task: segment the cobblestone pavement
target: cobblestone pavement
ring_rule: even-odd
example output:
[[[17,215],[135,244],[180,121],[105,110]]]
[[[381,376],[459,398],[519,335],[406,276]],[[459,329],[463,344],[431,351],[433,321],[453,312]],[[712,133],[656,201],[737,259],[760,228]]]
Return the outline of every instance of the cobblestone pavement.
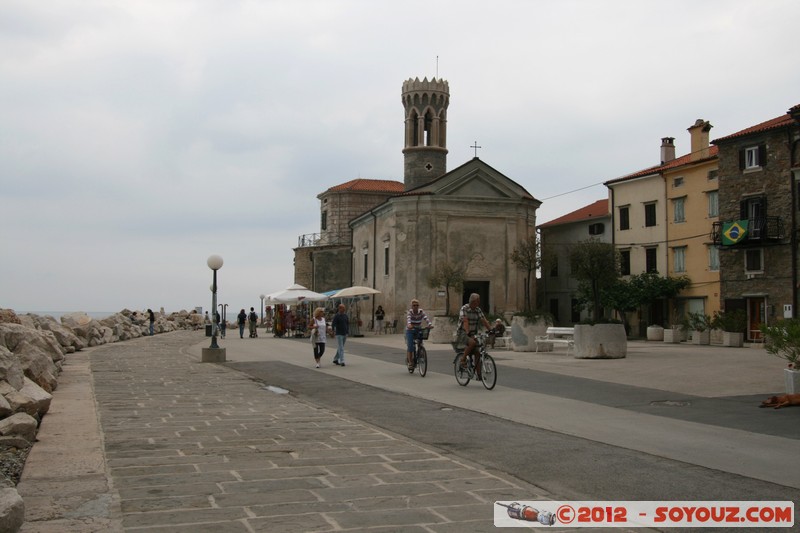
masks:
[[[480,467],[402,437],[270,389],[240,373],[215,364],[200,363],[185,350],[202,339],[194,332],[178,332],[104,346],[88,351],[107,476],[69,476],[49,471],[44,458],[34,457],[20,487],[27,506],[25,531],[168,531],[172,532],[237,531],[416,531],[439,532],[492,531],[494,500],[548,498],[541,489]],[[65,366],[65,379],[80,368]],[[68,405],[57,415],[46,416],[70,417]],[[42,424],[43,437],[46,441],[47,425]]]

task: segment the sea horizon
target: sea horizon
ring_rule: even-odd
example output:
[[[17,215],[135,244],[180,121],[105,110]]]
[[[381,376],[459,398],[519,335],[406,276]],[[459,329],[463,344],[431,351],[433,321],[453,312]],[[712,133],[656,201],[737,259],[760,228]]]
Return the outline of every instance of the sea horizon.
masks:
[[[41,316],[50,316],[57,320],[60,320],[62,316],[73,313],[84,313],[90,317],[97,320],[109,317],[119,312],[120,311],[29,311],[15,311],[16,314],[20,315],[31,314]]]

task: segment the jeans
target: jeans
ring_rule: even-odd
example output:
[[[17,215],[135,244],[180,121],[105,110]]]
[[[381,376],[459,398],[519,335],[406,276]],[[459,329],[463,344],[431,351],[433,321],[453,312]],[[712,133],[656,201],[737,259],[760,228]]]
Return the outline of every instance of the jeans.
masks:
[[[334,357],[334,361],[338,361],[340,363],[344,363],[344,347],[347,336],[345,335],[336,335],[337,345],[337,351]]]
[[[242,323],[240,323],[239,326],[240,337],[243,338],[243,334],[245,325]]]
[[[149,332],[150,336],[153,336],[154,334],[154,324],[152,321],[149,326]]]

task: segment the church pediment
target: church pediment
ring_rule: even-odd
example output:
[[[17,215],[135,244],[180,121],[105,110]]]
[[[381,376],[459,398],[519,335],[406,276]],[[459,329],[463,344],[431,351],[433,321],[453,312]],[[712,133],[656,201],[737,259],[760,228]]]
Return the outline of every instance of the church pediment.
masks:
[[[424,188],[429,192],[438,196],[469,197],[516,200],[522,198],[532,198],[524,188],[476,158],[466,164],[444,175]]]

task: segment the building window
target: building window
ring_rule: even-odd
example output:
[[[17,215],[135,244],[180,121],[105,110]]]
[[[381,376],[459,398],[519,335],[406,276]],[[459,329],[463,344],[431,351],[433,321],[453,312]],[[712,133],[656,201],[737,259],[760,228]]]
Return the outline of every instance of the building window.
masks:
[[[685,197],[673,199],[674,222],[678,223],[685,222]]]
[[[552,262],[550,268],[550,277],[557,278],[558,276],[558,257],[555,256],[552,258]]]
[[[327,211],[322,211],[321,216],[321,230],[323,231],[327,230]]]
[[[767,160],[766,147],[763,143],[759,145],[747,147],[739,151],[739,163],[740,169],[746,170],[753,169],[758,169],[766,166]]]
[[[626,230],[630,229],[629,212],[629,206],[619,207],[619,214],[620,230]]]
[[[707,191],[708,211],[708,218],[714,218],[719,216],[719,199],[718,191]]]
[[[653,272],[658,272],[657,263],[657,248],[645,248],[646,268],[646,272],[650,273]]]
[[[631,271],[630,250],[620,250],[620,275],[630,275]]]
[[[604,224],[602,223],[593,223],[595,224],[590,224],[588,228],[589,230],[589,234],[592,235],[600,235],[604,233]]]
[[[763,249],[748,249],[745,253],[745,272],[763,272]]]
[[[367,250],[364,250],[363,255],[363,279],[368,279],[368,260],[369,256]]]
[[[656,203],[649,203],[644,205],[645,211],[645,227],[651,227],[656,226]]]
[[[673,188],[678,188],[683,186],[684,184],[684,178],[682,177],[677,177],[673,179]]]
[[[674,272],[686,272],[686,266],[685,262],[686,256],[686,246],[680,247],[673,247],[673,268]]]
[[[389,245],[387,244],[384,249],[384,276],[388,276],[389,274]]]
[[[718,170],[710,170],[709,172],[708,170],[707,178],[709,181],[716,180],[717,180],[718,176]]]
[[[720,268],[719,263],[719,248],[714,245],[708,245],[709,269],[711,271],[719,271]]]

